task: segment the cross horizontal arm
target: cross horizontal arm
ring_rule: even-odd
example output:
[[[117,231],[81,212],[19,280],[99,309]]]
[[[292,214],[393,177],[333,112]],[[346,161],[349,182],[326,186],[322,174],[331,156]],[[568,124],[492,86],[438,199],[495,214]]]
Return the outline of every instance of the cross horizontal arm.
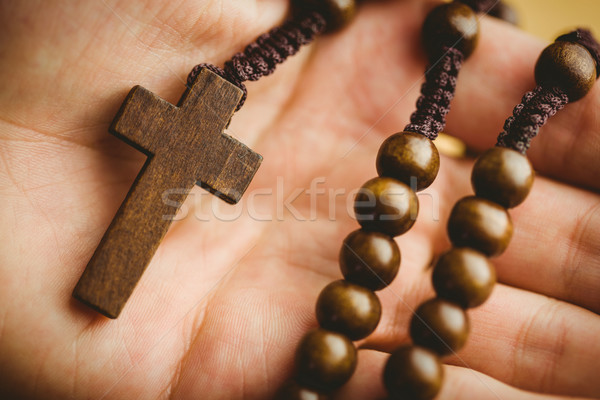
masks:
[[[178,108],[143,87],[138,85],[132,88],[114,119],[109,129],[111,133],[124,140],[146,154],[155,152],[157,147],[162,145],[165,128],[170,125],[175,117]]]
[[[253,178],[259,167],[263,157],[229,135],[222,134],[213,150],[209,150],[204,154],[196,176],[198,177],[198,185],[208,190],[225,201],[234,204],[238,202]]]

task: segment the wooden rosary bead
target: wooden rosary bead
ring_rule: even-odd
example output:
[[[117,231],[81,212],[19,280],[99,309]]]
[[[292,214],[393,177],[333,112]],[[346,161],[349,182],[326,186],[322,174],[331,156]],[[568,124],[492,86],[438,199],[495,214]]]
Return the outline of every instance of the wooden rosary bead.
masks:
[[[378,177],[367,181],[361,188],[356,196],[354,208],[357,220],[365,230],[385,233],[391,236],[401,235],[410,229],[413,225],[417,217],[419,205],[415,192],[409,187],[403,183],[395,179],[386,177]]]
[[[418,133],[410,132],[402,132],[393,135],[385,140],[379,150],[376,163],[377,170],[379,175],[394,178],[408,185],[418,191],[427,188],[435,179],[439,170],[440,160],[438,151],[432,140]]]
[[[309,12],[315,10],[321,12],[327,21],[327,30],[332,31],[339,30],[348,24],[354,17],[356,13],[356,0],[294,0],[293,5],[296,12]]]
[[[366,287],[374,291],[382,289],[386,287],[393,281],[397,274],[399,269],[401,257],[400,251],[394,239],[387,235],[377,232],[370,232],[362,230],[356,230],[348,235],[344,240],[340,251],[339,260],[342,273],[347,281]]]
[[[557,87],[564,91],[571,102],[580,99],[588,93],[594,84],[596,79],[596,67],[594,59],[586,48],[581,45],[575,43],[564,41],[557,41],[548,46],[541,54],[535,67],[535,78],[538,85],[549,88],[553,87]]]
[[[326,393],[340,387],[350,379],[356,367],[357,359],[357,352],[352,342],[343,335],[322,329],[316,329],[307,333],[301,341],[296,352],[295,362],[298,382],[306,387]]]
[[[388,359],[385,366],[383,378],[385,387],[386,387],[392,399],[430,400],[436,396],[442,385],[444,373],[440,360],[435,354],[424,348],[412,345],[404,345],[393,352]]]
[[[429,58],[430,62],[435,62],[438,58],[444,54],[444,47],[454,47],[462,52],[466,60],[469,57],[476,47],[478,41],[479,31],[479,23],[476,13],[469,7],[459,2],[453,2],[440,5],[432,10],[426,18],[423,25],[422,36],[424,48]]]
[[[534,179],[535,174],[532,166],[527,157],[514,150],[501,147],[495,147],[486,151],[476,162],[473,169],[471,180],[473,188],[477,196],[493,201],[504,207],[509,208],[515,207],[524,201],[531,189]]]
[[[280,388],[275,397],[276,400],[326,400],[329,398],[327,396],[306,388],[300,385],[294,381],[289,381]]]
[[[317,319],[322,328],[343,334],[353,340],[359,340],[366,337],[375,330],[379,322],[381,315],[381,305],[379,300],[374,292],[364,287],[347,282],[343,280],[339,280],[331,283],[323,289],[317,301],[316,310]]]
[[[432,350],[441,355],[449,354],[458,351],[466,342],[469,331],[469,323],[467,314],[460,306],[442,299],[435,298],[425,302],[418,307],[411,321],[410,328],[410,334],[414,343]]]
[[[490,295],[496,282],[496,275],[495,268],[484,255],[470,248],[454,248],[440,256],[434,268],[432,276],[432,280],[435,291],[439,297],[460,305],[464,308],[469,308],[478,306],[485,302]]]
[[[469,196],[458,201],[453,208],[448,223],[448,233],[451,241],[455,247],[470,247],[481,252],[490,257],[500,255],[507,247],[510,241],[513,231],[512,221],[507,211],[499,205],[491,201],[473,196]]]

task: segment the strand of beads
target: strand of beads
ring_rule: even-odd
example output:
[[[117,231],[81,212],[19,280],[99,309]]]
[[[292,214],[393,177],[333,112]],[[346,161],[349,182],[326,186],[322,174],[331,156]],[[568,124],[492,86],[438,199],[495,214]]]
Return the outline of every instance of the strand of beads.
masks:
[[[285,385],[278,393],[279,399],[324,399],[324,395],[339,388],[350,379],[356,367],[357,351],[352,341],[363,339],[374,331],[381,317],[381,305],[375,292],[388,286],[398,274],[401,255],[394,237],[405,233],[412,227],[417,217],[419,205],[415,191],[423,190],[433,182],[439,170],[439,154],[432,140],[443,130],[450,102],[453,98],[457,75],[464,58],[473,51],[477,42],[479,25],[475,13],[466,5],[456,2],[437,7],[429,15],[424,25],[423,39],[431,64],[417,104],[417,108],[404,132],[393,135],[384,142],[379,151],[376,164],[379,177],[367,181],[360,189],[355,199],[354,210],[361,229],[352,232],[344,239],[340,253],[340,265],[344,280],[335,281],[324,288],[316,301],[316,314],[320,327],[307,333],[299,343],[295,356],[296,378]]]
[[[439,157],[435,149],[436,159],[435,174],[427,169],[420,170],[413,167],[417,160],[428,159],[422,155],[426,152],[425,138],[435,139],[445,126],[445,118],[454,93],[457,77],[463,62],[474,50],[478,40],[479,24],[475,13],[459,1],[438,6],[429,13],[423,25],[423,43],[431,65],[421,90],[422,94],[417,103],[417,109],[402,134],[394,135],[385,141],[378,156],[378,173],[389,174],[387,170],[403,171],[402,175],[396,172],[392,175],[399,179],[411,179],[418,190],[423,189],[433,182],[439,169]],[[468,331],[468,320],[460,307],[448,302],[434,300],[423,304],[416,313],[417,322],[411,326],[411,335],[415,344],[400,347],[388,359],[384,375],[384,384],[392,397],[415,399],[423,398],[428,399],[434,398],[441,386],[443,372],[439,356],[428,349],[435,348],[442,354],[447,350],[436,341],[440,336],[431,335],[427,329],[433,322],[443,336],[443,343],[450,342],[455,348],[462,347]],[[470,253],[462,257],[476,257]],[[418,147],[413,144],[418,142],[422,143]],[[482,270],[489,266],[483,263]],[[388,157],[388,152],[396,157]],[[404,168],[397,167],[406,164]]]
[[[437,297],[425,302],[418,307],[411,321],[410,334],[415,345],[405,345],[393,352],[386,364],[384,372],[384,383],[392,398],[425,400],[434,398],[442,385],[443,373],[438,357],[458,351],[465,343],[468,335],[469,325],[466,309],[481,305],[490,295],[496,280],[495,270],[488,258],[501,254],[507,247],[512,235],[512,222],[507,210],[521,204],[529,194],[534,178],[533,168],[524,154],[531,140],[548,118],[569,101],[578,100],[589,91],[597,77],[597,69],[600,62],[600,48],[587,31],[578,30],[579,34],[565,35],[545,49],[538,60],[535,72],[538,88],[524,96],[523,103],[515,107],[514,114],[506,122],[504,131],[499,136],[498,146],[487,151],[476,161],[472,173],[471,180],[475,195],[466,197],[458,201],[452,210],[448,223],[448,235],[454,247],[439,258],[433,270],[432,281]],[[590,44],[587,48],[582,43]]]

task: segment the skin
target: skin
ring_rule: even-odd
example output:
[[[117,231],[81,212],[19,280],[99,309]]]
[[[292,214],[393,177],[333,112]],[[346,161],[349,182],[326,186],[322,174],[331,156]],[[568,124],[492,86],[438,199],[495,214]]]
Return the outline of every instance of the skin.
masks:
[[[184,206],[187,216],[172,227],[118,321],[106,320],[71,299],[71,291],[143,162],[143,156],[107,133],[107,127],[128,90],[137,83],[174,102],[180,97],[187,72],[199,61],[220,64],[259,34],[284,20],[288,1],[113,0],[101,1],[31,1],[0,2],[0,221],[0,397],[42,399],[196,399],[267,399],[292,373],[294,348],[303,334],[316,325],[314,303],[323,286],[341,277],[336,260],[342,239],[358,226],[346,209],[346,196],[337,196],[331,222],[328,196],[318,196],[314,221],[299,221],[288,209],[271,221],[257,221],[244,212],[236,221],[200,220],[193,214],[208,215],[209,200],[194,207],[203,190],[197,188]],[[467,345],[456,355],[447,359],[446,378],[439,399],[488,398],[542,399],[550,395],[588,397],[599,396],[600,336],[600,208],[599,203],[600,85],[596,84],[588,96],[555,115],[534,142],[529,155],[538,175],[528,200],[512,211],[516,233],[506,253],[494,261],[500,282],[487,303],[468,313],[473,326]],[[309,188],[313,177],[328,178],[319,188],[353,190],[375,175],[375,155],[384,138],[404,127],[414,106],[425,65],[418,38],[421,23],[432,4],[416,0],[362,4],[351,26],[318,42],[281,66],[273,76],[249,85],[249,101],[232,121],[231,132],[266,158],[249,190],[277,189],[277,176],[283,179],[284,199],[296,188]],[[433,255],[448,249],[444,223],[455,200],[470,193],[469,180],[472,161],[442,158],[439,179],[420,197],[421,211],[413,230],[397,239],[403,253],[400,274],[390,287],[378,293],[384,309],[381,324],[373,335],[360,344],[358,371],[338,396],[344,399],[382,398],[381,372],[388,352],[406,341],[411,311],[432,295],[429,266]],[[494,144],[503,122],[525,91],[533,88],[533,67],[545,44],[504,23],[483,18],[479,46],[463,68],[446,130],[480,151]],[[276,195],[254,198],[256,212],[277,216]],[[292,205],[306,219],[310,219],[311,197],[302,194]],[[432,212],[432,195],[439,199],[439,219]]]

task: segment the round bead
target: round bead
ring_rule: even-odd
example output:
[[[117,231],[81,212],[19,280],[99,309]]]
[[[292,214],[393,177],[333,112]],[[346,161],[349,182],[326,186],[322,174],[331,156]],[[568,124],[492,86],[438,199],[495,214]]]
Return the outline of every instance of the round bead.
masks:
[[[357,352],[352,342],[346,337],[340,334],[322,329],[316,329],[307,333],[301,341],[296,352],[295,363],[299,383],[315,390],[326,392],[339,388],[350,379],[356,367],[357,359]]]
[[[357,220],[365,230],[381,232],[393,236],[401,235],[410,229],[415,222],[418,212],[418,201],[415,192],[403,183],[392,178],[380,177],[367,181],[361,188],[356,196],[354,208]]]
[[[454,248],[440,256],[434,268],[432,277],[433,285],[438,297],[454,302],[465,308],[478,306],[485,302],[490,295],[496,282],[496,277],[495,268],[484,255],[474,250],[467,248]]]
[[[373,290],[379,290],[384,288],[392,282],[398,273],[401,258],[400,251],[394,239],[387,235],[377,232],[370,232],[362,230],[356,230],[348,235],[343,242],[339,257],[341,270],[346,280]]]
[[[527,157],[514,150],[501,147],[495,147],[486,151],[476,162],[474,166],[471,178],[471,182],[474,190],[477,196],[493,201],[507,208],[512,208],[522,203],[530,192],[534,179],[535,174],[532,166]]]
[[[422,37],[425,50],[431,62],[435,62],[438,58],[444,54],[444,47],[454,47],[462,52],[466,59],[475,49],[478,41],[479,31],[479,22],[475,13],[470,7],[458,2],[453,2],[440,5],[432,10],[425,19],[423,26]]]
[[[312,390],[305,388],[293,381],[288,381],[277,393],[275,397],[276,400],[325,400],[329,397],[318,393]]]
[[[393,135],[386,139],[381,146],[377,157],[376,166],[379,175],[394,178],[408,185],[412,188],[418,191],[427,188],[435,179],[439,170],[440,160],[438,151],[433,141],[420,134],[412,132],[401,132]]]
[[[379,300],[373,291],[358,285],[341,280],[331,283],[323,289],[317,301],[316,310],[317,319],[322,328],[344,334],[352,340],[358,340],[366,337],[374,331],[378,324],[381,316],[381,305]]]
[[[417,309],[411,321],[410,328],[410,334],[414,343],[432,350],[441,355],[449,354],[458,351],[466,342],[469,331],[469,323],[467,314],[462,308],[455,304],[439,298],[435,298],[425,302]]]
[[[384,371],[384,384],[392,398],[398,398],[420,400],[429,400],[434,398],[440,390],[443,380],[443,369],[440,360],[435,354],[428,350],[417,346],[409,345],[404,345],[393,352],[388,359]]]
[[[596,79],[596,67],[595,62],[588,50],[584,47],[575,43],[563,41],[558,41],[553,43],[544,49],[539,58],[535,67],[535,78],[538,85],[549,88],[553,87],[557,87],[564,91],[568,96],[570,101],[575,101],[581,98],[587,94],[594,84]]]
[[[312,11],[318,11],[323,15],[327,22],[327,31],[333,31],[338,30],[347,25],[354,17],[356,13],[356,0],[294,0],[293,3],[296,13],[304,13]]]
[[[512,236],[513,230],[512,221],[509,214],[504,208],[497,204],[488,200],[472,196],[468,196],[458,201],[453,208],[448,223],[448,233],[451,241],[455,247],[470,247],[483,253],[488,256],[497,256],[504,252],[508,245]]]

